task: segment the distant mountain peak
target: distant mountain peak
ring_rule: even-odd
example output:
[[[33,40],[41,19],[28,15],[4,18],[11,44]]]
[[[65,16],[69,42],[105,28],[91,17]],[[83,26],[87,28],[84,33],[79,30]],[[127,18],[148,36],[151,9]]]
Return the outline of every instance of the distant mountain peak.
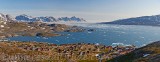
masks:
[[[150,16],[144,16],[131,18],[123,19],[116,20],[112,22],[105,22],[105,24],[115,24],[128,25],[149,25],[156,26],[160,26],[160,15],[154,15]]]
[[[28,22],[34,22],[38,21],[45,22],[71,22],[69,21],[76,22],[85,22],[87,21],[82,18],[79,18],[75,16],[71,17],[65,17],[55,18],[51,16],[45,16],[37,17],[29,16],[25,14],[23,14],[19,15],[14,18],[10,15],[9,14],[5,15],[1,13],[0,14],[0,20],[5,21],[15,21]]]
[[[43,16],[39,17],[35,17],[29,16],[25,14],[21,14],[23,15],[16,16],[15,20],[16,19],[18,21],[32,22],[38,21],[47,22],[54,22],[63,21],[67,22],[71,21],[78,22],[84,22],[86,21],[82,18],[79,18],[75,16],[68,18],[70,17],[63,17],[57,18],[57,19],[51,16],[44,16],[46,17]]]
[[[15,20],[11,15],[7,14],[7,15],[0,13],[0,20],[5,21],[11,21]]]

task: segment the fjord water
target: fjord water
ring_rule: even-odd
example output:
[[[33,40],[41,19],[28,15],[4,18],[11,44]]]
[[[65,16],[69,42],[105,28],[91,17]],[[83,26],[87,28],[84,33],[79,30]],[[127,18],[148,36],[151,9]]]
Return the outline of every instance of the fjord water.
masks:
[[[95,31],[91,31],[77,32],[60,32],[60,34],[65,34],[64,36],[48,37],[49,38],[45,37],[38,37],[22,36],[8,38],[11,40],[24,41],[32,41],[43,42],[47,42],[57,44],[62,44],[79,43],[83,43],[81,42],[88,43],[97,43],[105,45],[112,45],[114,43],[123,43],[125,45],[134,45],[138,47],[140,47],[150,43],[156,41],[160,40],[160,27],[152,26],[148,26],[126,25],[117,25],[101,24],[75,24],[75,25],[84,27],[88,29],[95,29]]]

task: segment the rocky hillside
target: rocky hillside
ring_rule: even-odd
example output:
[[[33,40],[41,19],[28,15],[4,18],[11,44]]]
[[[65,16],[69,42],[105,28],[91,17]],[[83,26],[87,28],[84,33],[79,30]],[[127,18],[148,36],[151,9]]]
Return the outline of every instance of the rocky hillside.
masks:
[[[4,42],[3,39],[0,43],[0,62],[99,62],[101,59],[101,62],[105,62],[107,58],[108,59],[112,59],[110,58],[115,57],[116,51],[117,53],[119,49],[120,50],[124,52],[128,52],[127,51],[134,48],[134,47],[125,46],[123,47],[121,46],[117,47],[107,46],[99,44],[100,45],[88,43],[82,43],[68,44],[64,44],[58,45],[50,43],[42,42],[32,42],[34,41],[29,42],[13,41],[9,41],[5,40]],[[123,54],[118,54],[118,56],[121,55]]]
[[[156,26],[160,26],[160,15],[155,15],[151,16],[145,16],[132,18],[124,19],[117,20],[112,22],[104,22],[104,24],[116,24],[129,25],[149,25]]]
[[[0,22],[5,21],[13,21],[14,19],[12,16],[7,14],[8,15],[5,15],[1,13],[0,14]]]
[[[60,21],[67,22],[71,21],[74,22],[84,22],[86,21],[82,18],[79,18],[74,16],[70,18],[69,17],[65,17],[57,18],[57,19],[51,16],[42,17],[44,16],[40,17],[36,17],[30,16],[24,14],[22,15],[16,16],[15,20],[16,19],[18,21],[31,22],[39,21],[46,22],[62,22]]]
[[[159,62],[160,60],[160,41],[156,41],[158,42],[155,42],[141,48],[137,49],[134,51],[128,54],[121,56],[120,56],[109,61],[107,62]]]

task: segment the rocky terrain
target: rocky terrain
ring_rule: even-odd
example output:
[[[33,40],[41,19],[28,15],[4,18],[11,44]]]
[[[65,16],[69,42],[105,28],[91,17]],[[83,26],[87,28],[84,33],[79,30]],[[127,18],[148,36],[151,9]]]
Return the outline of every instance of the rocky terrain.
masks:
[[[85,30],[83,28],[75,27],[76,26],[72,27],[74,26],[68,26],[64,24],[49,24],[38,22],[1,22],[0,25],[1,25],[0,28],[1,29],[0,32],[0,38],[10,37],[17,36],[38,36],[49,37],[54,36],[58,36],[61,34],[56,34],[56,32],[81,32]]]
[[[141,48],[139,48],[132,52],[125,55],[120,56],[109,61],[107,62],[159,62],[160,60],[160,41],[156,41],[158,42],[155,42]]]
[[[93,62],[102,61],[104,62],[108,60],[118,56],[123,55],[130,52],[134,50],[134,46],[119,46],[115,47],[102,45],[96,44],[92,44],[88,43],[88,44],[83,43],[71,44],[65,44],[59,45],[47,43],[30,42],[26,42],[10,41],[1,41],[0,44],[0,62]]]
[[[38,22],[32,23],[18,22],[5,22],[1,23],[1,25],[0,30],[1,28],[0,32],[0,36],[1,38],[5,37],[3,38],[7,37],[20,36],[37,36],[38,33],[41,33],[41,36],[56,36],[59,34],[53,33],[55,30],[53,30],[54,28],[57,29],[55,25],[55,27],[50,27],[46,25],[48,24]],[[69,27],[60,27],[65,29],[58,29],[62,31],[68,28]],[[66,26],[65,24],[64,26]]]

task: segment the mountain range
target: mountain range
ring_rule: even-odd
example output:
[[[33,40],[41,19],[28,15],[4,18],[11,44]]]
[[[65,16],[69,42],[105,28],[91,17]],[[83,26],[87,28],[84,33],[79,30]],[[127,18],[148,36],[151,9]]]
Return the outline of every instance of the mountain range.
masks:
[[[87,21],[82,18],[74,17],[76,16],[70,17],[65,17],[55,18],[51,16],[45,16],[37,17],[29,16],[24,14],[16,16],[15,18],[9,15],[5,15],[0,13],[0,20],[7,21],[15,21],[28,22],[34,22],[38,21],[45,22],[85,22]]]
[[[87,21],[82,18],[74,17],[76,16],[70,17],[63,17],[57,18],[50,16],[45,16],[37,17],[29,16],[24,14],[16,16],[15,18],[10,15],[5,15],[0,13],[0,20],[7,21],[14,21],[29,22],[34,22],[38,21],[45,22],[85,22]],[[102,22],[102,24],[113,24],[128,25],[147,25],[156,26],[160,26],[160,15],[154,15],[150,16],[146,16],[138,17],[123,19],[121,19],[110,22]]]
[[[151,16],[147,16],[137,17],[124,19],[117,20],[110,22],[104,22],[101,24],[114,24],[127,25],[149,25],[156,26],[160,26],[160,15],[155,15]]]

